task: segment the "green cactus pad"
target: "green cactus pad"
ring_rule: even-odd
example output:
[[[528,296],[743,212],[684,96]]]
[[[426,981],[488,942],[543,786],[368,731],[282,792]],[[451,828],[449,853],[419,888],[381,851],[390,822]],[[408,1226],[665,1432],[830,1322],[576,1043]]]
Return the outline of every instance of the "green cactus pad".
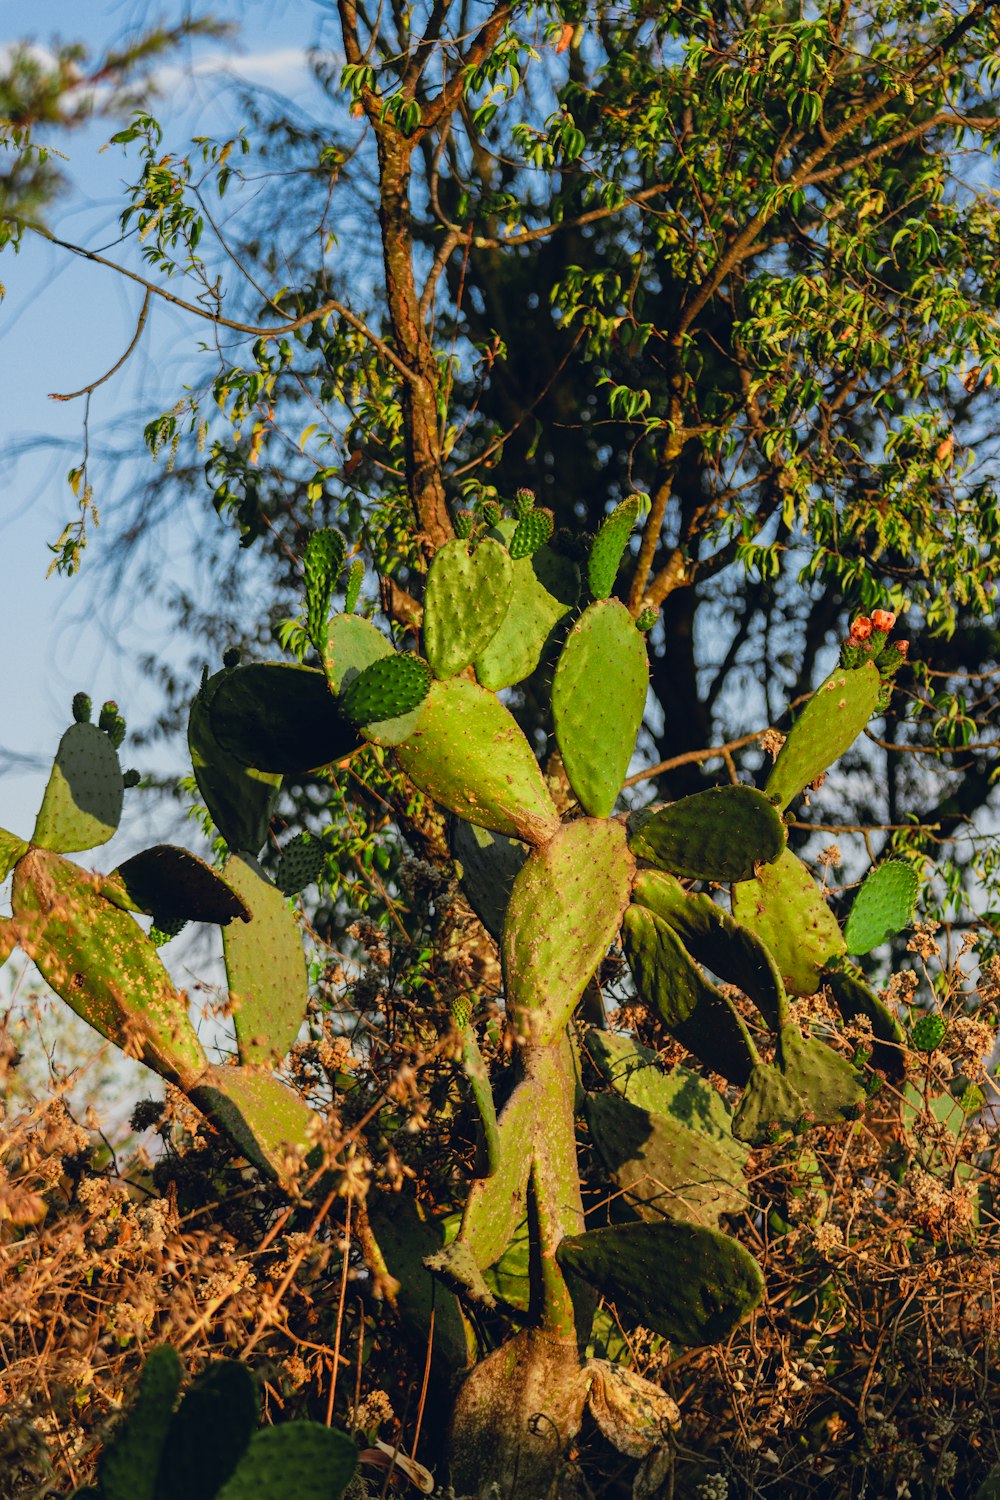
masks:
[[[343,536],[333,528],[326,528],[312,534],[306,544],[303,561],[307,614],[307,628],[309,636],[318,652],[322,652],[331,600],[343,565],[346,548]]]
[[[626,911],[622,929],[623,944],[639,996],[663,1021],[676,1038],[696,1057],[735,1084],[744,1084],[757,1057],[748,1031],[722,993],[705,978],[673,930],[664,920],[644,907],[632,903]]]
[[[369,620],[350,614],[333,616],[328,623],[324,667],[329,687],[334,694],[341,696],[356,676],[373,662],[394,655],[394,647]]]
[[[28,843],[4,829],[0,829],[0,881],[6,878],[18,861],[29,848]]]
[[[249,920],[251,911],[214,869],[185,849],[163,844],[152,847],[126,861],[113,872],[102,885],[102,894],[108,899],[129,909],[152,915],[156,923],[164,929],[173,921],[196,921],[225,925],[236,919]]]
[[[140,1380],[139,1394],[130,1408],[126,1422],[118,1428],[112,1441],[102,1454],[99,1472],[101,1500],[154,1500],[158,1467],[172,1420],[174,1404],[180,1387],[181,1369],[179,1357],[172,1348],[161,1346],[149,1352]]]
[[[476,674],[482,686],[496,692],[527,679],[538,667],[560,623],[577,603],[580,592],[580,574],[576,564],[547,546],[542,546],[538,551],[513,563],[509,606],[501,624],[489,644],[477,657],[475,663]],[[492,534],[499,540],[509,544],[517,525],[511,521],[502,521]]]
[[[628,901],[633,869],[622,826],[604,819],[582,819],[562,826],[549,843],[531,854],[515,880],[504,929],[502,951],[508,1008],[518,1029],[545,1046],[556,1041],[591,977],[617,933]]]
[[[844,931],[845,942],[848,952],[859,955],[866,954],[908,926],[912,917],[917,895],[918,881],[915,868],[901,860],[889,860],[869,872],[855,898]]]
[[[530,556],[551,539],[554,531],[554,517],[552,511],[545,508],[533,508],[521,514],[509,544],[510,557],[516,561]]]
[[[498,1116],[499,1147],[496,1172],[492,1176],[476,1179],[472,1184],[463,1214],[460,1239],[480,1269],[495,1264],[505,1252],[526,1212],[527,1188],[532,1156],[532,1142],[536,1126],[539,1106],[537,1085],[533,1078],[526,1078],[517,1085]]]
[[[378,1192],[373,1185],[365,1201],[367,1215],[390,1275],[398,1281],[397,1310],[402,1328],[421,1358],[425,1357],[433,1321],[432,1360],[446,1376],[467,1366],[474,1349],[474,1341],[454,1295],[448,1295],[423,1264],[424,1258],[438,1252],[443,1246],[442,1224],[426,1217],[423,1206],[405,1193]]]
[[[108,736],[95,725],[75,722],[62,736],[30,842],[37,847],[63,853],[87,850],[107,842],[117,830],[122,810],[124,786],[117,754]]]
[[[210,718],[210,708],[215,696],[230,673],[226,669],[207,679],[202,685],[191,706],[188,729],[188,744],[196,781],[214,824],[230,848],[256,854],[267,838],[270,819],[281,783],[281,776],[248,767],[223,748],[215,737]]]
[[[232,1476],[217,1494],[216,1500],[291,1500],[340,1500],[353,1475],[357,1464],[357,1445],[347,1434],[315,1422],[295,1421],[259,1430],[254,1434],[247,1450]]]
[[[411,736],[419,724],[432,679],[430,667],[420,658],[407,654],[394,654],[373,662],[354,677],[345,689],[342,700],[344,712],[366,738],[378,744],[397,745]]]
[[[788,1005],[783,983],[770,952],[755,935],[730,917],[706,894],[694,894],[685,890],[676,879],[663,870],[646,869],[638,872],[633,890],[633,900],[655,912],[674,929],[694,959],[707,967],[722,980],[743,990],[754,1003],[772,1030],[777,1030],[787,1018]]]
[[[631,534],[637,519],[648,514],[650,507],[648,497],[636,494],[625,499],[602,522],[592,545],[588,562],[588,578],[592,595],[597,600],[606,599],[610,596]]]
[[[664,1221],[656,1224],[639,1223],[600,1229],[565,1238],[558,1247],[557,1260],[563,1269],[591,1283],[622,1313],[664,1337],[688,1346],[714,1343],[726,1338],[760,1301],[765,1283],[758,1263],[739,1243],[715,1230],[681,1222]]]
[[[669,1118],[738,1152],[742,1161],[746,1153],[734,1144],[731,1129],[731,1111],[720,1091],[698,1074],[678,1064],[667,1070],[660,1064],[656,1053],[627,1036],[593,1028],[587,1034],[587,1051],[602,1075],[620,1096],[639,1108]]]
[[[259,1400],[256,1381],[249,1368],[235,1360],[217,1360],[208,1366],[185,1393],[173,1417],[163,1448],[157,1476],[155,1500],[172,1500],[178,1496],[188,1500],[213,1500],[222,1484],[228,1480],[247,1449],[259,1420]]]
[[[765,791],[782,811],[849,748],[864,729],[876,708],[880,687],[879,673],[873,663],[853,669],[838,668],[817,690],[792,727],[767,780]]]
[[[317,881],[324,868],[326,860],[326,848],[322,841],[305,834],[298,834],[281,851],[275,875],[275,884],[286,897],[292,897]]]
[[[514,881],[528,855],[528,847],[522,842],[478,827],[461,819],[451,819],[450,845],[463,892],[476,915],[495,941],[499,943]]]
[[[72,713],[74,721],[78,723],[87,723],[91,722],[93,709],[91,697],[85,692],[80,691],[73,695],[72,704]]]
[[[262,663],[239,666],[224,674],[209,704],[209,718],[213,736],[222,749],[245,767],[272,774],[299,774],[337,762],[355,751],[361,743],[358,734],[328,690],[323,671],[290,663]]]
[[[552,686],[552,708],[556,737],[570,783],[584,810],[594,817],[609,817],[628,769],[645,708],[648,685],[648,663],[644,638],[636,629],[627,609],[616,600],[602,600],[590,605],[570,631],[559,657]]]
[[[809,870],[795,854],[786,849],[776,862],[760,867],[756,878],[734,885],[732,893],[733,917],[760,939],[773,957],[788,993],[801,996],[815,994],[821,985],[823,972],[828,962],[846,953],[845,943],[835,918]]]
[[[154,947],[132,917],[99,895],[101,877],[91,876],[53,852],[32,848],[15,868],[11,900],[20,943],[29,951],[44,979],[79,1016],[119,1047],[126,1047],[169,1081],[184,1085],[203,1070],[206,1059],[189,1019],[186,995],[176,991]]]
[[[613,1093],[589,1096],[585,1109],[591,1135],[611,1178],[624,1195],[626,1204],[641,1218],[653,1223],[666,1217],[717,1228],[720,1215],[740,1212],[746,1205],[747,1197],[742,1171],[743,1149],[731,1136],[727,1146],[709,1134],[679,1124],[677,1120],[636,1106]]]
[[[802,1100],[811,1121],[818,1124],[837,1123],[856,1118],[864,1097],[864,1091],[860,1075],[847,1059],[837,1053],[815,1036],[804,1037],[796,1024],[792,1023],[782,1028],[778,1041],[778,1056],[781,1069],[789,1083]]]
[[[428,575],[424,600],[423,638],[426,655],[436,677],[444,680],[461,672],[479,657],[493,638],[507,613],[513,586],[513,565],[507,551],[498,541],[485,538],[469,556],[468,544],[460,538],[447,542],[435,553]]]
[[[910,1039],[912,1047],[916,1050],[927,1053],[931,1052],[940,1046],[947,1032],[947,1024],[943,1016],[938,1013],[925,1013],[911,1026]]]
[[[805,1104],[780,1068],[759,1062],[754,1068],[734,1117],[732,1129],[735,1137],[751,1146],[771,1144],[786,1135],[798,1125],[805,1113]]]
[[[559,827],[558,815],[528,741],[508,710],[490,692],[460,677],[432,683],[416,732],[394,750],[398,763],[415,785],[453,813],[480,826],[532,843],[544,843]]]
[[[679,876],[724,883],[749,879],[758,865],[767,865],[778,859],[785,847],[786,830],[779,813],[763,794],[748,786],[734,785],[697,793],[660,808],[640,810],[629,817],[630,846],[636,855]]]
[[[474,1027],[467,1015],[463,1016],[453,1009],[453,1018],[462,1043],[461,1062],[477,1109],[477,1156],[475,1171],[476,1177],[491,1177],[499,1170],[501,1149],[496,1110],[488,1072],[480,1050]]]
[[[299,929],[286,898],[251,856],[233,854],[225,865],[224,880],[252,914],[249,922],[231,925],[223,930],[223,948],[231,1001],[235,1004],[235,1023],[240,1059],[244,1063],[261,1062],[284,1057],[294,1041],[306,1013],[308,1002],[307,972]]]
[[[344,611],[345,615],[352,615],[356,609],[365,575],[365,568],[363,558],[357,557],[353,561],[349,570],[348,579],[345,592]]]
[[[898,1020],[872,991],[859,970],[842,963],[823,972],[822,981],[830,990],[844,1020],[850,1022],[861,1016],[866,1017],[872,1026],[873,1046],[872,1063],[891,1077],[900,1078],[905,1074],[904,1034]]]
[[[301,1097],[272,1073],[239,1066],[214,1066],[204,1070],[195,1086],[188,1089],[190,1100],[213,1124],[230,1138],[245,1157],[269,1177],[284,1180],[287,1155],[307,1157],[313,1146],[312,1132],[319,1119]]]

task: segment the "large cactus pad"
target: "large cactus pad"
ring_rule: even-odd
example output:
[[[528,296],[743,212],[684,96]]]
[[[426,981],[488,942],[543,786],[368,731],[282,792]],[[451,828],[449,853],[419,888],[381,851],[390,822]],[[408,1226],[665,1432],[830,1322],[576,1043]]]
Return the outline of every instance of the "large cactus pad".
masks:
[[[496,634],[507,612],[513,585],[513,564],[507,550],[497,541],[485,538],[470,556],[468,542],[457,539],[445,543],[435,554],[428,576],[425,594],[423,626],[425,652],[436,677],[443,679],[456,675],[478,658]]]
[[[583,819],[564,825],[548,844],[532,853],[514,882],[503,935],[503,954],[508,1006],[516,1018],[517,1026],[536,1041],[547,1045],[557,1040],[587,984],[618,931],[628,900],[633,868],[622,826],[604,819]]]
[[[547,645],[560,623],[578,601],[580,590],[579,570],[576,564],[547,546],[542,546],[535,553],[513,562],[510,601],[504,619],[489,643],[477,657],[475,664],[478,680],[486,688],[496,691],[524,680],[538,667]],[[516,522],[501,521],[495,531],[496,537],[507,542],[512,538]]]
[[[209,865],[185,849],[170,845],[156,845],[132,857],[117,868],[102,886],[102,893],[116,904],[151,915],[158,926],[177,921],[198,921],[225,925],[236,919],[250,920],[250,909]]]
[[[759,1302],[765,1285],[759,1265],[740,1244],[715,1230],[682,1222],[665,1221],[657,1224],[640,1223],[600,1229],[565,1238],[558,1247],[557,1260],[564,1269],[590,1282],[623,1314],[669,1339],[691,1346],[723,1340]]]
[[[245,855],[233,855],[224,870],[225,881],[251,914],[251,921],[228,926],[223,933],[223,948],[241,1061],[245,1063],[284,1057],[293,1043],[304,1018],[308,1002],[307,972],[299,929],[285,897],[253,859]]]
[[[508,710],[489,691],[458,677],[433,683],[414,734],[395,748],[396,759],[413,782],[441,805],[472,823],[533,843],[544,843],[558,828],[558,816],[527,740]]]
[[[329,692],[322,671],[290,663],[259,663],[236,667],[223,674],[210,701],[208,712],[212,733],[223,750],[242,765],[266,773],[295,774],[310,771],[340,760],[358,748],[360,741],[356,731]]]
[[[736,785],[700,792],[658,809],[644,809],[629,818],[630,845],[636,855],[676,875],[718,882],[730,882],[748,879],[757,867],[777,860],[785,846],[785,827],[777,810],[763,794],[750,787]]]
[[[124,784],[117,754],[109,736],[97,726],[85,722],[73,724],[62,736],[30,842],[37,847],[64,853],[86,850],[107,842],[117,830],[122,810]]]
[[[645,706],[648,683],[648,665],[645,642],[625,607],[616,600],[601,600],[588,607],[568,635],[557,664],[552,691],[552,708],[556,737],[569,780],[584,809],[593,817],[609,817],[628,769]]]
[[[215,696],[229,675],[229,671],[222,671],[207,679],[202,685],[191,706],[188,729],[189,750],[196,781],[214,824],[230,848],[256,854],[267,838],[270,819],[281,783],[281,775],[247,766],[219,743],[212,726],[210,710]]]
[[[772,955],[789,993],[802,996],[816,993],[822,981],[823,970],[830,961],[847,951],[839,927],[811,873],[799,858],[786,849],[776,862],[760,868],[755,879],[734,885],[732,893],[733,914],[737,921],[757,935]]]
[[[818,689],[790,730],[768,779],[765,790],[782,810],[846,751],[865,727],[876,708],[880,691],[880,673],[871,661],[863,666],[851,669],[838,668]]]

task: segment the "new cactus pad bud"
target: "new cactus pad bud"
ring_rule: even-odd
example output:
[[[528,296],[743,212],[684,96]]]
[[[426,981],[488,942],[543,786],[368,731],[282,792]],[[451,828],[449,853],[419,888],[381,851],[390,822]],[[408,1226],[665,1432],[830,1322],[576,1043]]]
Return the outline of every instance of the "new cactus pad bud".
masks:
[[[136,768],[130,768],[123,773],[123,786],[128,789],[138,787],[141,781],[141,774]]]
[[[935,1013],[926,1013],[911,1028],[911,1045],[918,1051],[929,1053],[939,1047],[947,1031],[947,1023],[942,1015]]]
[[[532,555],[551,538],[554,530],[554,517],[552,511],[545,509],[532,509],[521,517],[510,543],[509,550],[511,558],[515,560]]]
[[[227,648],[223,655],[223,665],[225,669],[230,670],[234,669],[240,664],[242,653],[238,647],[232,646]]]
[[[358,602],[364,577],[365,569],[363,559],[359,557],[352,562],[349,572],[345,595],[344,612],[349,615],[353,614]]]
[[[483,520],[488,527],[495,527],[502,517],[502,506],[496,501],[491,499],[483,501],[480,507],[480,512]]]
[[[463,509],[456,511],[454,518],[454,527],[456,535],[459,539],[465,540],[471,537],[474,521],[473,512]]]
[[[72,701],[72,713],[75,723],[90,723],[92,715],[92,701],[89,695],[81,691],[75,694]]]
[[[644,633],[649,631],[654,625],[658,616],[658,611],[652,608],[648,608],[641,611],[637,617],[635,623],[638,630]]]
[[[116,750],[120,747],[125,737],[126,729],[126,723],[123,716],[119,712],[117,703],[113,700],[108,700],[102,706],[98,722],[98,727],[107,734]]]
[[[535,507],[535,494],[531,489],[521,488],[516,493],[511,507],[515,516],[520,520],[527,516]]]

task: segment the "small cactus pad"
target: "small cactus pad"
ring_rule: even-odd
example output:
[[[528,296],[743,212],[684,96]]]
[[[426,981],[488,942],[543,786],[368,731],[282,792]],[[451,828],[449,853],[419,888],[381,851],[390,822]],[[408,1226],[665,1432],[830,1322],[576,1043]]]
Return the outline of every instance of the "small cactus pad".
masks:
[[[86,692],[78,691],[72,699],[72,713],[74,721],[78,723],[89,723],[92,718],[92,700]]]
[[[307,615],[307,628],[309,636],[317,650],[322,652],[331,600],[343,565],[346,547],[343,536],[333,528],[326,528],[312,534],[306,544],[303,561]]]
[[[324,868],[326,859],[326,849],[322,841],[307,834],[298,834],[281,851],[275,876],[275,884],[286,897],[292,897],[317,881]]]
[[[633,869],[622,826],[604,819],[583,819],[563,825],[545,846],[532,852],[514,883],[504,929],[502,950],[508,1007],[519,1029],[546,1046],[558,1038],[591,977],[617,933],[628,901]]]
[[[838,668],[817,690],[792,727],[769,775],[765,790],[782,810],[846,751],[864,729],[876,708],[880,687],[879,673],[873,663],[853,669]]]
[[[453,819],[451,823],[451,852],[455,860],[463,893],[477,916],[494,940],[499,943],[514,881],[528,854],[527,846],[521,842],[478,827],[461,819]]]
[[[579,566],[547,546],[513,563],[510,602],[502,623],[488,645],[476,658],[475,667],[479,682],[488,690],[497,691],[525,680],[536,670],[559,624],[577,603],[580,591]],[[513,521],[502,521],[493,534],[507,544],[516,526]]]
[[[860,971],[842,962],[823,972],[822,981],[830,990],[844,1020],[849,1023],[861,1015],[871,1023],[873,1043],[872,1060],[875,1066],[896,1079],[905,1075],[904,1035],[898,1020],[872,991]]]
[[[715,1137],[679,1124],[677,1120],[633,1105],[614,1093],[591,1095],[586,1102],[586,1116],[591,1136],[614,1183],[625,1196],[626,1203],[640,1218],[654,1223],[665,1217],[718,1228],[719,1215],[740,1212],[746,1205],[746,1191],[742,1172],[743,1148],[730,1137],[729,1149]]]
[[[617,600],[604,599],[590,605],[570,631],[558,660],[552,688],[552,708],[556,737],[568,778],[584,810],[593,817],[609,817],[625,777],[642,720],[648,687],[648,662],[644,637],[636,630],[628,610]]]
[[[653,911],[673,927],[694,959],[708,968],[724,981],[743,990],[754,1003],[770,1027],[776,1031],[787,1017],[787,999],[781,978],[770,952],[757,937],[722,910],[709,895],[689,893],[668,872],[652,869],[638,871],[633,891],[633,900]]]
[[[222,1484],[230,1477],[248,1446],[259,1421],[259,1400],[256,1381],[249,1368],[235,1360],[218,1360],[208,1365],[185,1393],[171,1421],[158,1470],[156,1497],[184,1496],[184,1500],[213,1500]]]
[[[245,1157],[270,1178],[285,1179],[289,1154],[303,1159],[312,1149],[317,1117],[301,1097],[272,1073],[255,1068],[236,1066],[211,1066],[202,1073],[196,1085],[188,1090],[191,1101],[213,1124],[230,1138]]]
[[[75,723],[62,735],[30,843],[38,847],[64,853],[86,850],[107,842],[117,830],[122,810],[124,785],[116,751],[107,735],[90,723]]]
[[[778,1059],[784,1075],[803,1101],[810,1120],[818,1124],[837,1123],[856,1118],[864,1096],[860,1074],[846,1058],[837,1053],[815,1036],[803,1036],[797,1024],[791,1023],[782,1028],[778,1040]]]
[[[154,1500],[159,1463],[173,1416],[173,1409],[180,1386],[181,1370],[179,1357],[171,1347],[162,1346],[152,1350],[147,1357],[140,1381],[139,1394],[130,1408],[126,1422],[117,1428],[113,1439],[101,1455],[99,1493],[103,1500]]]
[[[117,752],[124,740],[126,732],[126,722],[119,710],[117,702],[113,700],[108,700],[102,706],[98,720],[98,727],[107,735]]]
[[[602,522],[592,545],[588,562],[588,579],[592,595],[596,600],[607,599],[611,594],[635,521],[649,513],[650,505],[648,497],[636,494],[625,499]]]
[[[354,677],[345,689],[342,700],[344,714],[359,728],[366,738],[379,744],[396,745],[409,738],[418,725],[432,679],[431,669],[425,661],[411,654],[393,654],[373,662]]]
[[[461,672],[481,655],[502,623],[510,602],[513,584],[513,568],[510,555],[498,541],[485,538],[469,556],[468,544],[460,539],[448,541],[435,553],[428,575],[425,594],[423,625],[424,649],[435,676],[444,680]]]
[[[530,556],[551,539],[554,531],[554,516],[551,510],[544,508],[533,508],[520,515],[509,545],[510,558],[517,560]]]
[[[27,850],[29,846],[27,842],[3,829],[0,829],[0,881],[6,878],[17,862]]]
[[[585,1374],[590,1383],[587,1400],[588,1408],[600,1430],[617,1451],[635,1459],[642,1459],[663,1446],[671,1430],[681,1426],[681,1413],[674,1399],[658,1385],[624,1366],[605,1359],[592,1358],[585,1364]]]
[[[125,899],[121,904],[153,916],[155,922],[164,930],[173,920],[206,922],[224,925],[236,919],[249,920],[251,911],[215,870],[185,849],[163,844],[152,847],[126,861],[114,871],[102,887],[102,894],[117,904],[114,887],[120,887]]]
[[[477,1179],[472,1183],[463,1214],[460,1242],[469,1251],[480,1270],[495,1264],[505,1252],[526,1212],[527,1191],[532,1155],[532,1140],[538,1114],[538,1089],[534,1078],[525,1078],[517,1085],[498,1116],[499,1145],[496,1171],[492,1176]]]
[[[210,706],[229,673],[225,670],[207,679],[202,685],[191,706],[188,729],[188,743],[196,781],[214,824],[230,848],[256,854],[266,840],[271,815],[281,783],[281,776],[248,767],[223,748],[215,737],[210,718]]]
[[[275,886],[251,856],[233,854],[223,871],[226,882],[251,913],[250,922],[231,925],[223,931],[223,948],[231,1001],[235,1007],[235,1023],[240,1059],[244,1064],[285,1057],[303,1021],[308,1003],[307,973],[299,927],[283,893]]]
[[[637,1107],[677,1121],[680,1125],[721,1142],[744,1158],[743,1148],[734,1146],[731,1130],[731,1110],[721,1092],[697,1073],[678,1064],[666,1070],[660,1063],[656,1053],[627,1036],[593,1028],[586,1034],[587,1051],[602,1075],[616,1092]]]
[[[913,1048],[921,1052],[929,1053],[939,1047],[944,1039],[947,1029],[947,1023],[940,1013],[925,1013],[912,1025],[910,1033],[910,1041]]]
[[[395,748],[397,761],[416,786],[452,812],[480,826],[532,843],[544,843],[559,827],[559,818],[529,743],[509,711],[489,691],[458,677],[432,683],[417,729],[410,738]]]
[[[798,996],[814,995],[820,987],[823,971],[830,960],[846,953],[845,944],[838,925],[811,873],[799,858],[786,849],[776,862],[760,867],[756,878],[734,885],[732,893],[733,917],[759,937],[772,955],[788,992]]]
[[[295,1421],[257,1431],[234,1473],[218,1493],[214,1500],[291,1500],[339,1500],[348,1486],[357,1465],[357,1444],[347,1434],[316,1422]]]
[[[694,794],[654,810],[645,809],[629,817],[630,846],[636,855],[676,875],[719,882],[748,880],[758,865],[767,865],[778,859],[785,847],[786,830],[779,813],[763,794],[748,786],[734,785]]]
[[[394,648],[388,639],[367,619],[350,614],[334,615],[328,623],[324,667],[329,687],[334,694],[341,696],[353,679],[371,663],[394,654]]]
[[[658,1224],[639,1223],[599,1229],[564,1238],[556,1250],[559,1266],[593,1285],[623,1314],[666,1338],[688,1346],[712,1343],[725,1339],[761,1300],[765,1283],[758,1263],[738,1242],[713,1229],[666,1220]]]
[[[357,556],[351,564],[348,575],[348,579],[345,592],[344,611],[345,615],[352,615],[356,609],[365,575],[365,566],[362,558]]]
[[[359,737],[328,690],[323,671],[290,663],[262,663],[240,666],[223,675],[208,707],[212,733],[223,750],[244,766],[271,774],[294,774],[307,772],[343,759],[359,747]]]
[[[202,1071],[207,1061],[189,1019],[186,996],[176,991],[153,946],[132,917],[99,895],[100,877],[91,876],[56,854],[35,848],[15,868],[11,900],[20,942],[27,947],[44,979],[80,1017],[121,1048],[127,1046],[164,1077],[183,1086]]]
[[[659,1015],[669,1030],[691,1053],[733,1083],[744,1084],[757,1057],[744,1025],[721,992],[705,978],[673,930],[661,917],[634,903],[626,911],[622,929],[623,943],[639,997]]]
[[[804,1103],[784,1073],[777,1067],[759,1062],[754,1068],[734,1117],[732,1129],[735,1137],[751,1146],[759,1146],[773,1143],[786,1135],[799,1124],[805,1113]]]
[[[859,955],[866,954],[908,926],[915,906],[918,883],[915,868],[901,860],[889,860],[869,872],[855,898],[843,932],[848,952]]]

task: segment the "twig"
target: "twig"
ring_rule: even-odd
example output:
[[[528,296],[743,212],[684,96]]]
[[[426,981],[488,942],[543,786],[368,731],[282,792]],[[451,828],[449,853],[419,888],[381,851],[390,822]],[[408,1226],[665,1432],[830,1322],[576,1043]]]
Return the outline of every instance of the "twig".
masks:
[[[125,351],[106,373],[91,383],[72,393],[49,393],[49,398],[58,401],[70,401],[83,396],[88,396],[101,385],[109,380],[126,362],[137,347],[145,326],[151,299],[151,290],[147,288],[145,293],[134,336]]]

